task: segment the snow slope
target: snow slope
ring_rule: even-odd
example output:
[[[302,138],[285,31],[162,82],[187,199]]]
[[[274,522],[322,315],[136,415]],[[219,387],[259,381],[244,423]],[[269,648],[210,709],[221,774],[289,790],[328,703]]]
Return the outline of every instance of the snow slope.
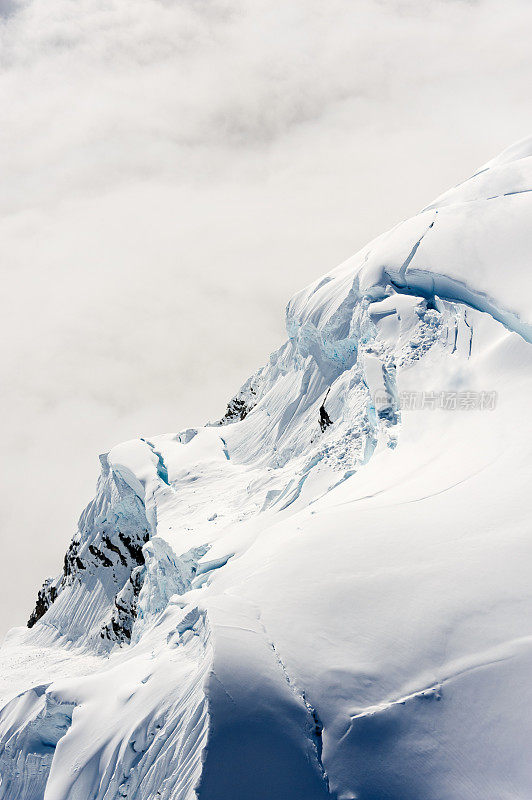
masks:
[[[251,800],[355,800],[528,800],[532,795],[532,684],[529,491],[532,477],[530,403],[532,384],[532,138],[515,145],[422,211],[292,298],[287,309],[288,340],[241,389],[219,424],[120,444],[104,457],[96,497],[83,514],[60,575],[44,584],[29,629],[11,630],[0,654],[0,800]]]

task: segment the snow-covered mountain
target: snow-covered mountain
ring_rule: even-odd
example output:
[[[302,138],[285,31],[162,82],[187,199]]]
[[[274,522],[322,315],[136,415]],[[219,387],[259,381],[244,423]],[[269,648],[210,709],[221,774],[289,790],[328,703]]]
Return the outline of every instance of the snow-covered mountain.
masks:
[[[239,391],[221,421],[201,428],[125,442],[104,455],[96,496],[83,513],[58,577],[45,582],[26,629],[11,630],[0,654],[0,800],[319,800],[529,800],[532,795],[532,660],[529,493],[531,484],[532,308],[532,138],[515,145],[411,219],[378,238],[351,259],[292,298],[287,308],[287,341]]]

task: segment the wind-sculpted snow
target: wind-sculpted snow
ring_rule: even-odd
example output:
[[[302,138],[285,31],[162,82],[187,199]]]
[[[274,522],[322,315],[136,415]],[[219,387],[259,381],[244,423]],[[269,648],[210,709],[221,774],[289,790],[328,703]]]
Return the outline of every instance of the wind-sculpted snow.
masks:
[[[36,628],[36,637],[48,642],[52,631],[67,640],[99,643],[103,640],[130,638],[131,626],[130,616],[134,613],[136,598],[142,582],[143,557],[142,548],[149,536],[150,526],[147,520],[144,499],[135,492],[112,466],[106,456],[101,456],[102,471],[95,498],[86,508],[80,518],[77,532],[65,556],[63,571],[56,580],[48,578],[39,594],[36,608],[27,625],[32,628],[42,618],[41,624]]]
[[[57,744],[71,725],[72,719],[73,704],[63,702],[44,686],[36,686],[10,702],[5,706],[0,717],[3,731],[3,736],[0,746],[3,752],[2,767],[2,782],[0,786],[0,797],[10,797],[24,799],[31,797],[38,797],[43,795]]]
[[[287,341],[232,399],[219,423],[161,436],[143,436],[114,448],[103,460],[96,497],[83,514],[59,578],[46,581],[28,630],[11,631],[0,654],[0,799],[5,800],[309,800],[330,797],[340,800],[476,800],[486,798],[528,800],[532,794],[531,742],[530,527],[527,500],[531,477],[532,320],[530,262],[532,255],[532,139],[514,146],[416,216],[380,237],[343,265],[294,296],[287,307]]]

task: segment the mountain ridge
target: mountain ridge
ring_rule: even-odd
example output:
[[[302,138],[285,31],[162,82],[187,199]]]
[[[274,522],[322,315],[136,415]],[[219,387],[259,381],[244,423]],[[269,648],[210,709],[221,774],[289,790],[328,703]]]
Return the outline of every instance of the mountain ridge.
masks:
[[[530,535],[524,498],[531,474],[528,402],[532,372],[532,313],[529,259],[532,255],[532,137],[513,146],[418,214],[379,237],[342,265],[293,296],[286,309],[287,340],[240,389],[217,424],[124,442],[103,456],[96,498],[86,507],[59,577],[46,581],[30,620],[31,630],[13,629],[0,652],[0,800],[113,800],[120,797],[163,800],[336,799],[472,800],[481,796],[526,798],[532,789],[532,775],[520,746],[532,733],[525,711],[532,649],[528,632]]]

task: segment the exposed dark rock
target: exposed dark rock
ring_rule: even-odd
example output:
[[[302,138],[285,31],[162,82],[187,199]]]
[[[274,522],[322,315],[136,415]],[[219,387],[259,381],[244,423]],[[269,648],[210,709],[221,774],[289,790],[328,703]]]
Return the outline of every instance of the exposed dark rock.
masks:
[[[137,607],[138,597],[144,580],[145,566],[139,566],[133,570],[128,581],[123,588],[117,595],[114,600],[114,607],[112,612],[110,621],[106,624],[100,633],[102,638],[117,642],[130,642],[133,625],[137,615]]]
[[[63,572],[65,577],[68,577],[80,570],[85,569],[85,566],[80,558],[78,554],[79,546],[79,539],[74,537],[65,555],[64,560]]]
[[[218,423],[222,425],[244,419],[254,407],[256,403],[256,391],[251,385],[247,390],[245,398],[241,393],[229,401],[225,415]]]
[[[143,502],[135,492],[109,465],[106,456],[101,456],[102,473],[98,481],[96,496],[86,508],[80,518],[77,531],[70,544],[64,558],[62,574],[55,580],[48,579],[39,591],[35,608],[28,621],[29,628],[43,617],[61,592],[74,583],[86,584],[89,594],[96,576],[107,594],[111,619],[102,636],[115,641],[129,641],[132,627],[136,614],[136,599],[142,583],[144,571],[143,546],[151,535]],[[93,635],[99,635],[97,628]]]
[[[320,407],[320,418],[319,422],[322,433],[326,430],[326,428],[333,424],[325,408],[325,403],[327,399],[330,390],[330,386]]]
[[[121,532],[118,532],[118,537],[127,549],[134,560],[137,564],[142,564],[144,561],[142,551],[142,544],[147,542],[149,538],[149,532],[148,528],[145,528],[141,544],[137,541],[133,541],[131,537]]]
[[[89,552],[93,554],[105,567],[112,567],[113,563],[106,555],[103,551],[99,549],[91,543],[88,547]]]
[[[120,549],[120,548],[113,544],[109,536],[104,534],[102,536],[102,540],[107,548],[111,551],[117,554],[121,562],[125,566],[127,566],[128,562],[125,556]]]
[[[57,589],[53,583],[53,579],[49,578],[44,583],[39,591],[35,607],[27,623],[27,628],[32,628],[35,624],[46,612],[50,606],[55,600],[57,596]]]

